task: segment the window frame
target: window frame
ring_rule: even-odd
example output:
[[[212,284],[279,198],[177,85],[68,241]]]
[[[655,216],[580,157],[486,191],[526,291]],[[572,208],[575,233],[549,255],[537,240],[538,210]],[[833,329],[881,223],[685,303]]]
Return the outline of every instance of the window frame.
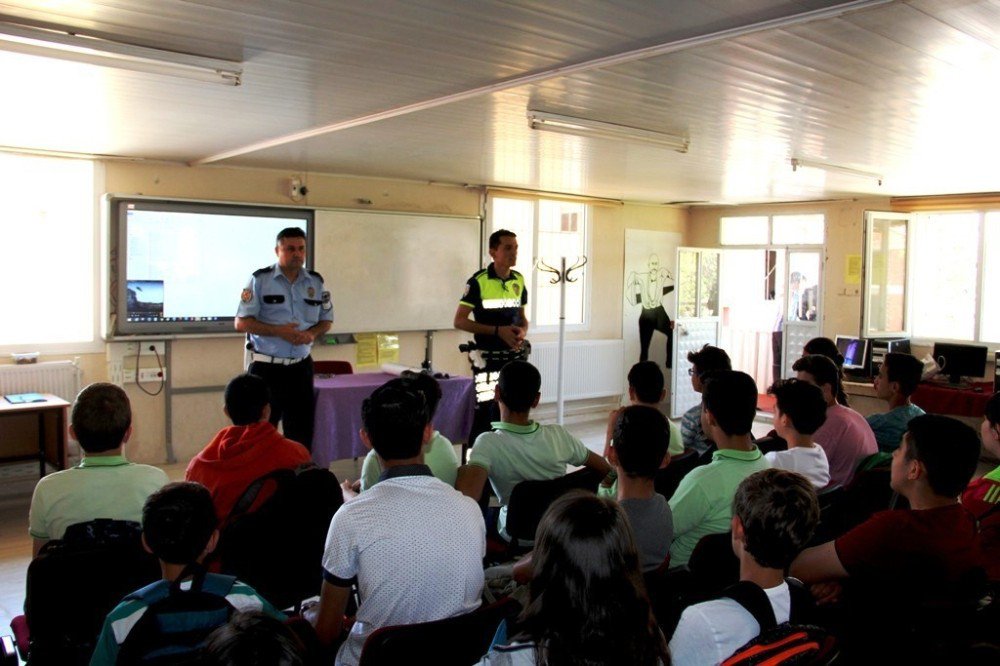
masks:
[[[823,247],[827,242],[827,215],[823,212],[803,212],[799,213],[776,213],[737,215],[724,215],[719,217],[719,246],[723,248],[732,248],[736,249],[770,247],[792,248],[811,247]],[[812,216],[822,218],[823,238],[818,241],[811,240],[795,243],[779,243],[774,241],[774,219],[786,217],[809,217]],[[760,219],[765,217],[767,221],[767,237],[760,242],[744,243],[726,243],[723,238],[723,221],[728,220],[751,219]]]

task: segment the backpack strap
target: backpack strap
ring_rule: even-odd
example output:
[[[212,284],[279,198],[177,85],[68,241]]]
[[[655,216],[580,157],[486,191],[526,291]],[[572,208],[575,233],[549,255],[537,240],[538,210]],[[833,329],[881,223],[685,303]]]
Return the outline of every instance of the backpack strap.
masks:
[[[269,481],[273,480],[279,483],[281,479],[291,476],[293,477],[297,472],[283,468],[274,470],[254,480],[241,495],[224,521],[221,525],[226,525],[230,523],[237,517],[247,512],[252,507],[265,484]]]
[[[770,601],[766,593],[761,587],[750,581],[741,581],[726,588],[721,596],[735,601],[751,614],[759,624],[761,634],[777,626],[776,618]]]

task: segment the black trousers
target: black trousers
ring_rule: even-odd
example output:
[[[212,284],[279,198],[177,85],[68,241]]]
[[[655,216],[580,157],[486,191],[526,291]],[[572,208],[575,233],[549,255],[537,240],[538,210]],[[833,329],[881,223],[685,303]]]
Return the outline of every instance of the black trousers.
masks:
[[[673,332],[669,316],[662,305],[651,309],[642,308],[639,317],[640,361],[648,361],[648,350],[654,331],[659,331],[666,336],[666,368],[672,368],[672,342]]]
[[[311,451],[314,427],[315,397],[313,385],[314,370],[311,356],[300,362],[289,366],[257,361],[252,362],[248,370],[249,374],[261,377],[267,384],[270,391],[271,405],[270,422],[276,426],[281,421],[285,437],[300,443]]]

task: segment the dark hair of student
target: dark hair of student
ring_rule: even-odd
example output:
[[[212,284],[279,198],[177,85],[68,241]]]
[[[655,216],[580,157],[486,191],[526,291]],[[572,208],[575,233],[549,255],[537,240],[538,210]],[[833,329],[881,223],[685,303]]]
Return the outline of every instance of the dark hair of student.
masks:
[[[686,359],[694,366],[696,374],[702,375],[708,372],[719,371],[727,371],[732,370],[731,360],[727,353],[721,348],[706,344],[700,350],[689,352]]]
[[[224,404],[229,417],[235,426],[246,426],[259,421],[266,405],[270,402],[269,388],[264,380],[258,376],[247,374],[242,374],[235,377],[227,384],[224,394]]]
[[[745,535],[744,548],[760,566],[776,569],[786,569],[808,544],[819,521],[820,511],[816,493],[811,483],[802,475],[786,470],[771,468],[754,473],[742,481],[734,495],[733,512],[743,524]]]
[[[651,479],[655,476],[667,453],[670,440],[670,431],[668,422],[665,416],[655,408],[642,405],[634,405],[622,409],[617,418],[612,432],[612,444],[621,469],[627,476]]]
[[[926,469],[928,483],[936,495],[949,498],[957,498],[965,489],[976,471],[980,454],[980,440],[977,432],[971,427],[953,418],[940,415],[926,414],[911,419],[907,425],[906,461],[919,460]]]
[[[539,371],[533,365],[526,361],[511,361],[500,370],[497,386],[499,391],[500,400],[514,413],[525,413],[529,412],[539,392],[541,384],[541,377]]]
[[[202,652],[200,666],[300,666],[306,663],[306,653],[302,643],[284,623],[261,612],[235,612],[229,622],[217,628],[208,636]]]
[[[420,372],[405,371],[400,378],[406,388],[418,391],[422,394],[425,400],[429,417],[433,418],[442,397],[442,391],[440,385],[436,379],[428,373]]]
[[[702,396],[704,409],[709,411],[725,434],[731,436],[750,434],[757,407],[758,389],[752,377],[742,371],[714,371],[702,377],[705,384]]]
[[[1000,425],[1000,391],[992,395],[985,406],[984,416],[993,426]]]
[[[910,396],[916,391],[923,373],[923,365],[921,361],[911,354],[895,352],[890,352],[885,354],[883,362],[889,382],[899,382],[899,390],[905,396]]]
[[[789,417],[795,430],[801,434],[812,435],[826,422],[826,403],[820,388],[808,382],[801,381],[794,379],[777,380],[768,390],[768,394],[775,396],[778,410]]]
[[[407,385],[401,377],[390,381],[380,387],[362,403],[362,423],[376,453],[384,460],[400,460],[414,457],[418,454],[423,443],[423,432],[429,420],[427,404],[422,393]]]
[[[649,404],[655,404],[660,402],[663,393],[665,380],[663,373],[655,361],[642,361],[632,366],[627,377],[629,385],[635,392],[637,399],[641,402]]]
[[[95,383],[87,386],[77,395],[71,411],[71,423],[77,439],[84,451],[91,453],[98,453],[110,450],[120,446],[130,425],[132,417],[129,398],[123,389],[110,383]]]
[[[504,229],[500,229],[493,232],[489,237],[488,244],[490,249],[497,249],[501,243],[501,237],[511,237],[516,238],[516,234],[514,232]]]
[[[616,502],[582,491],[575,491],[558,498],[548,509],[538,525],[533,556],[534,576],[530,585],[530,602],[519,618],[514,641],[536,643],[536,662],[539,666],[562,664],[636,664],[653,666],[659,660],[669,664],[666,643],[653,617],[645,588],[631,529],[626,516]]]
[[[142,522],[145,541],[152,552],[157,558],[172,564],[192,564],[201,555],[218,524],[210,492],[201,484],[193,482],[176,482],[168,484],[151,495],[144,505]]]
[[[841,400],[843,392],[842,379],[842,373],[830,358],[817,354],[803,356],[795,361],[791,369],[796,372],[805,372],[813,376],[817,386],[830,385],[832,394],[837,396],[837,402],[846,406],[846,396]]]
[[[288,227],[281,230],[276,237],[276,243],[280,244],[283,239],[288,238],[306,238],[306,234],[304,230],[299,227]]]
[[[818,355],[826,357],[833,361],[839,372],[840,381],[839,386],[835,394],[837,403],[848,407],[848,399],[843,384],[845,376],[843,370],[843,365],[846,360],[836,347],[836,343],[828,338],[822,337],[818,337],[812,339],[805,344],[803,350],[806,355]]]

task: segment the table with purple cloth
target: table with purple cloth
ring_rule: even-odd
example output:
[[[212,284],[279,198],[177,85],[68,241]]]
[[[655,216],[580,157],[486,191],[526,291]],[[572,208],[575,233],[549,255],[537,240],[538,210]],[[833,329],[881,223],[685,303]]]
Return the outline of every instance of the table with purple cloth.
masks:
[[[314,381],[316,399],[315,428],[312,450],[313,461],[318,465],[325,467],[335,460],[347,459],[366,455],[367,451],[360,439],[362,402],[373,393],[375,389],[395,377],[385,372],[338,375],[324,378],[317,377]],[[438,380],[442,390],[442,397],[433,420],[433,427],[454,443],[464,441],[470,431],[475,403],[474,384],[470,377],[452,377]]]

